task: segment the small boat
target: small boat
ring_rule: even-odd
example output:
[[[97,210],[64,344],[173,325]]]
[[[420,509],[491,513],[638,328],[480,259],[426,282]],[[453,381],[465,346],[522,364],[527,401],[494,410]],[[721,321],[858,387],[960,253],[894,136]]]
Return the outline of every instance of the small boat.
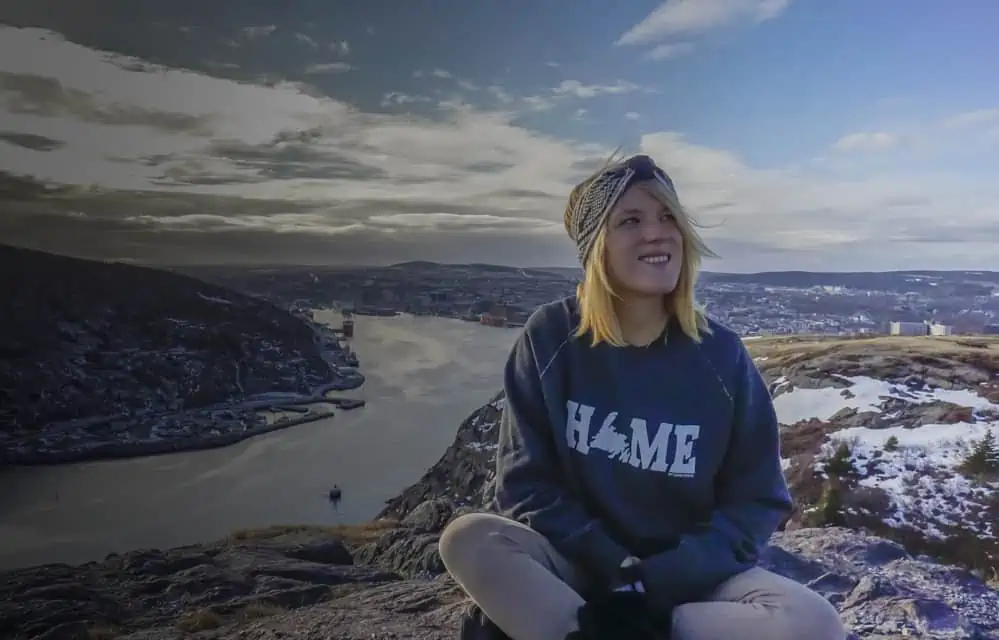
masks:
[[[329,500],[334,501],[341,499],[342,494],[342,490],[337,486],[339,485],[334,485],[332,489],[330,489],[329,494]]]

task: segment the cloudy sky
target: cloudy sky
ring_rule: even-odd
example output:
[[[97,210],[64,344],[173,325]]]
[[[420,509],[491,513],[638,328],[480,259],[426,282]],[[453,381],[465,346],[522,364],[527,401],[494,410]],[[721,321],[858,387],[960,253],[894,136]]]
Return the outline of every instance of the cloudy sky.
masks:
[[[575,254],[560,223],[570,186],[615,148],[649,153],[671,172],[685,204],[708,226],[704,234],[723,258],[705,265],[713,271],[999,268],[999,39],[999,4],[972,0],[631,0],[627,2],[503,0],[340,1],[328,0],[5,0],[0,6],[0,172],[81,187],[70,198],[1,204],[0,240],[77,255],[148,262],[383,263],[415,259],[573,266]]]

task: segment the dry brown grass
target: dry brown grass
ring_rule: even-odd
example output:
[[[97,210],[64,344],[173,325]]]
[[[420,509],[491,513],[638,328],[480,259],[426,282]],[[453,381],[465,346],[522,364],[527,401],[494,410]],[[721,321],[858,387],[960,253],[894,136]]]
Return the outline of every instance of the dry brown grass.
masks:
[[[86,635],[87,640],[111,640],[123,634],[122,630],[116,627],[108,625],[95,625],[87,628]]]
[[[250,604],[239,610],[238,616],[241,620],[246,621],[269,617],[286,612],[286,608],[271,602],[258,601]]]
[[[370,585],[365,583],[345,583],[347,584],[333,585],[330,588],[330,600],[334,600],[348,596],[365,590],[370,588]]]
[[[313,525],[279,525],[257,529],[247,529],[234,532],[228,536],[227,541],[232,544],[266,541],[288,536],[308,536],[338,538],[349,546],[361,545],[376,539],[388,531],[397,527],[399,522],[389,519],[383,519],[354,525],[319,526]]]
[[[185,614],[178,619],[175,626],[180,630],[189,633],[194,633],[207,630],[219,628],[225,624],[225,618],[219,614],[209,610],[201,610]]]
[[[811,335],[765,337],[749,340],[744,343],[754,357],[779,357],[793,354],[799,356],[813,356],[821,353],[838,352],[846,354],[852,353],[864,355],[877,352],[899,354],[903,353],[943,355],[957,355],[986,354],[999,358],[999,336],[890,336],[854,337]]]
[[[222,613],[208,609],[199,610],[182,615],[176,622],[176,628],[183,632],[191,634],[209,630],[218,629],[233,623],[244,623],[285,613],[288,609],[278,604],[266,601],[257,601],[231,612]],[[101,638],[112,638],[115,636],[101,636]]]
[[[973,372],[973,379],[992,378],[999,373],[999,336],[947,336],[943,337],[921,336],[885,336],[863,337],[819,336],[782,336],[754,339],[746,342],[748,350],[758,361],[761,370],[770,372],[783,371],[790,367],[814,369],[816,373],[842,371],[844,375],[855,375],[867,370],[877,377],[879,370],[886,374],[889,369],[900,375],[907,370],[950,378]],[[991,400],[999,398],[999,385],[987,385],[978,389],[979,394]]]
[[[999,569],[994,568],[989,571],[985,577],[985,582],[991,587],[995,589],[999,590]]]

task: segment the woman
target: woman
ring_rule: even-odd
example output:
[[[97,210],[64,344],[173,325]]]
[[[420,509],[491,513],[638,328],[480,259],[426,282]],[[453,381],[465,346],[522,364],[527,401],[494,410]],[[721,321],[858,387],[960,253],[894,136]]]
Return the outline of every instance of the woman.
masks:
[[[843,640],[845,631],[834,608],[814,591],[756,566],[760,551],[793,507],[780,465],[778,424],[767,388],[737,334],[708,318],[695,301],[695,282],[701,258],[711,255],[681,206],[670,178],[647,156],[639,155],[603,168],[571,191],[564,225],[577,246],[585,274],[575,296],[539,307],[514,345],[505,368],[506,401],[498,441],[495,500],[498,514],[478,513],[456,518],[441,535],[440,552],[447,570],[493,623],[513,640],[613,637],[671,637],[677,639]],[[651,631],[639,631],[635,616],[646,616],[644,608]]]

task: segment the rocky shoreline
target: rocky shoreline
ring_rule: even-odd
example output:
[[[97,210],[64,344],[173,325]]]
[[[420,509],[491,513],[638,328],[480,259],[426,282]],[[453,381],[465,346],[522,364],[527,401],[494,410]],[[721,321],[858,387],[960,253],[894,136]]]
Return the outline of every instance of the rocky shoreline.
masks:
[[[41,431],[0,432],[0,465],[25,466],[58,465],[100,460],[122,459],[219,448],[230,446],[257,436],[334,416],[332,409],[313,410],[310,405],[334,405],[340,410],[352,410],[365,406],[363,400],[346,397],[328,397],[328,393],[355,390],[364,385],[365,377],[356,367],[343,365],[344,354],[333,329],[296,313],[314,333],[321,357],[329,369],[329,379],[307,395],[290,393],[260,394],[231,405],[217,405],[179,412],[136,413],[112,417],[77,420],[59,425],[52,425]],[[286,413],[290,411],[300,414],[268,421],[268,414]]]
[[[219,435],[181,438],[170,440],[98,443],[85,449],[74,449],[61,451],[6,453],[0,463],[15,466],[51,466],[101,460],[125,459],[213,449],[230,446],[258,436],[335,416],[335,411],[310,411],[298,417],[288,418],[247,428],[243,431],[226,433]],[[319,403],[337,405],[340,410],[351,410],[365,406],[363,400],[329,398]]]

